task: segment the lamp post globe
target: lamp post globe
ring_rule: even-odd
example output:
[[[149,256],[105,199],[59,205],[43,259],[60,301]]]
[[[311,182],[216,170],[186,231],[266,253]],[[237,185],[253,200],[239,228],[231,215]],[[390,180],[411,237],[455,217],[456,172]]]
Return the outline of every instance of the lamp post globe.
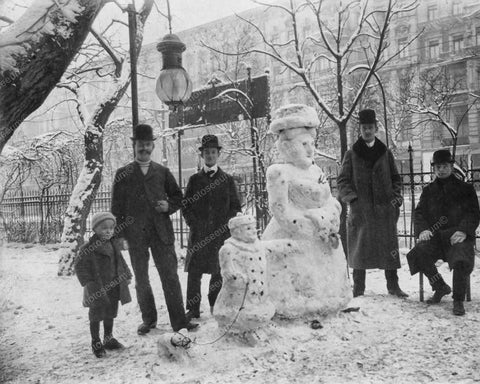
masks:
[[[173,34],[168,34],[163,37],[162,41],[157,44],[157,49],[162,55],[163,65],[156,84],[156,93],[160,100],[167,105],[174,108],[185,103],[190,98],[192,91],[192,82],[187,72],[182,66],[182,53],[186,48],[185,44],[181,41],[177,35]]]

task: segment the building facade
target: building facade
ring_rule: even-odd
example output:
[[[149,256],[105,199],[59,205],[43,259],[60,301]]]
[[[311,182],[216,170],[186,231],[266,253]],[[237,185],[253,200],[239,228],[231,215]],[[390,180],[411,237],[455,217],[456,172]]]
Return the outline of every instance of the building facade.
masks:
[[[393,55],[398,52],[397,56],[376,73],[385,88],[389,143],[396,153],[400,166],[406,166],[409,144],[414,148],[415,167],[427,170],[432,153],[438,148],[451,146],[453,139],[445,125],[427,120],[425,116],[409,112],[418,102],[419,85],[435,72],[444,94],[448,91],[448,103],[441,105],[443,119],[458,132],[457,145],[457,159],[465,168],[480,167],[480,102],[475,95],[480,95],[480,6],[477,0],[420,0],[415,9],[394,19],[387,37],[389,43],[384,55]],[[276,60],[262,54],[226,56],[211,50],[207,46],[226,52],[241,53],[251,49],[266,50],[268,41],[285,55],[286,60],[295,61],[297,50],[285,44],[295,37],[288,14],[278,8],[257,7],[248,11],[177,33],[187,47],[183,55],[183,64],[191,78],[195,89],[222,82],[245,78],[249,67],[253,76],[269,72],[272,110],[286,103],[304,103],[318,107],[310,92],[306,90],[301,78]],[[155,44],[144,45],[138,62],[140,121],[151,123],[160,135],[166,133],[157,143],[156,160],[164,163],[176,171],[181,153],[184,178],[196,171],[200,163],[197,148],[201,136],[206,133],[217,133],[225,144],[230,142],[232,130],[243,130],[245,136],[242,144],[248,150],[249,138],[245,124],[201,127],[184,132],[180,153],[175,130],[168,130],[168,111],[155,95],[155,83],[161,68],[161,58]],[[302,12],[296,20],[303,58],[313,63],[310,68],[311,84],[325,101],[334,102],[337,95],[335,68],[331,61],[321,55],[323,49],[310,42],[319,37],[317,21],[312,13]],[[49,110],[53,104],[69,96],[61,89],[55,91],[34,117],[23,124],[12,141],[58,129],[79,130],[73,106],[68,103],[56,109],[55,116]],[[320,151],[340,161],[338,128],[320,112],[323,123],[317,141]],[[373,107],[377,110],[381,137],[385,139],[383,101],[373,78],[371,86],[357,107]],[[130,112],[129,99],[123,99],[111,119],[125,119],[124,136],[129,138],[131,128],[128,123]],[[226,168],[236,173],[247,172],[250,162],[248,156],[241,161],[227,153],[224,159]],[[352,52],[346,71],[366,62],[364,52]],[[85,91],[88,108],[94,108],[99,86],[94,84]],[[330,0],[322,11],[323,19],[334,20],[337,1]],[[348,131],[349,147],[359,134],[356,122],[352,119]],[[359,10],[352,8],[350,17],[344,28],[354,30]],[[425,92],[423,103],[432,106],[434,92]],[[387,0],[375,2],[374,7],[382,8]],[[356,84],[352,83],[344,86],[354,88]],[[257,31],[263,31],[263,38]]]

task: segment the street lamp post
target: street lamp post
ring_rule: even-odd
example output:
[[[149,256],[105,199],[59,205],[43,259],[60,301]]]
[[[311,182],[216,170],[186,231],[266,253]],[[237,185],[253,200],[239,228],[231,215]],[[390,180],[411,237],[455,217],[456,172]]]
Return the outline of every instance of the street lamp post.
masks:
[[[192,83],[188,74],[182,66],[182,53],[186,50],[186,45],[182,42],[178,36],[172,33],[170,7],[169,1],[167,0],[169,29],[169,34],[165,35],[157,45],[157,49],[162,55],[162,69],[159,75],[156,86],[156,91],[157,95],[161,101],[174,111],[178,110],[180,118],[179,125],[177,132],[178,168],[178,186],[182,188],[181,147],[181,137],[183,134],[183,104],[190,98],[192,91]],[[181,231],[180,244],[183,248],[183,221],[180,219],[180,233]]]
[[[128,4],[127,9],[128,15],[129,37],[129,50],[130,56],[131,78],[131,92],[132,114],[132,129],[138,124],[138,96],[137,73],[137,64],[136,35],[137,31],[136,16],[136,10],[134,4]]]

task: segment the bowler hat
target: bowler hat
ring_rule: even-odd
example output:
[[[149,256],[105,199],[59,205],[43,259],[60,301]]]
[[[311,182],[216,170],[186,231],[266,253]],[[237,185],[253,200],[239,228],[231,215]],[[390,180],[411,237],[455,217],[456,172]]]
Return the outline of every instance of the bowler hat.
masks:
[[[147,124],[138,124],[138,125],[134,127],[133,137],[130,138],[133,140],[138,140],[153,141],[157,139],[153,136],[153,130],[151,126]]]
[[[454,163],[454,161],[450,152],[448,149],[442,149],[434,152],[432,161],[431,163],[432,165],[446,163]]]
[[[360,111],[358,116],[359,118],[359,123],[362,124],[372,124],[376,123],[376,115],[374,110],[370,109],[365,109]]]
[[[197,148],[201,151],[206,148],[218,148],[219,150],[222,148],[219,144],[217,136],[209,134],[202,136],[201,145],[201,147]]]

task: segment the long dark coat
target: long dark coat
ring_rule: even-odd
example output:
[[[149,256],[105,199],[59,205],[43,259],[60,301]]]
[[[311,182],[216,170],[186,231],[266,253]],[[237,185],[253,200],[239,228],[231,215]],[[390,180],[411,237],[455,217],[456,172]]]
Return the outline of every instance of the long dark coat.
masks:
[[[376,139],[375,148],[377,159],[372,164],[365,154],[365,144],[361,137],[345,155],[341,172],[337,180],[340,200],[350,205],[347,223],[348,265],[355,269],[400,269],[397,232],[397,223],[399,215],[399,208],[403,201],[401,193],[402,183],[395,164],[393,155],[380,140]]]
[[[131,297],[128,286],[128,281],[132,279],[132,274],[121,253],[119,241],[115,239],[110,240],[113,250],[110,255],[104,241],[100,240],[97,235],[93,235],[88,242],[80,248],[75,264],[75,269],[76,275],[81,285],[85,288],[83,305],[90,307],[90,317],[92,321],[98,321],[102,320],[106,312],[110,318],[116,317],[116,310],[118,306],[118,301],[125,304],[131,301]]]
[[[185,272],[193,272],[215,274],[220,271],[218,253],[225,240],[231,235],[228,229],[228,221],[242,210],[236,186],[233,177],[219,169],[212,177],[207,176],[203,170],[191,176],[186,189],[182,211],[183,215],[190,230],[185,267]]]
[[[170,215],[180,208],[182,200],[182,193],[174,177],[168,168],[152,161],[146,175],[143,174],[138,163],[133,162],[124,167],[118,169],[115,176],[112,192],[112,205],[111,210],[117,220],[117,236],[125,236],[131,248],[143,247],[147,244],[148,228],[149,223],[153,222],[156,232],[163,243],[167,245],[174,244],[174,233]],[[167,200],[169,205],[169,211],[161,214],[154,209],[158,200]]]
[[[419,202],[415,210],[414,228],[416,239],[423,230],[430,230],[434,236],[433,241],[438,237],[438,243],[442,244],[443,252],[438,256],[448,262],[451,269],[459,261],[465,262],[467,271],[472,271],[474,264],[474,251],[475,231],[479,224],[480,218],[480,210],[477,195],[473,186],[458,179],[453,174],[444,181],[435,180],[423,189]],[[449,238],[457,231],[463,231],[467,236],[465,243],[472,245],[468,247],[459,247],[466,249],[448,253],[450,247]],[[415,248],[407,255],[412,275],[418,271],[415,261],[415,257],[422,257]]]

